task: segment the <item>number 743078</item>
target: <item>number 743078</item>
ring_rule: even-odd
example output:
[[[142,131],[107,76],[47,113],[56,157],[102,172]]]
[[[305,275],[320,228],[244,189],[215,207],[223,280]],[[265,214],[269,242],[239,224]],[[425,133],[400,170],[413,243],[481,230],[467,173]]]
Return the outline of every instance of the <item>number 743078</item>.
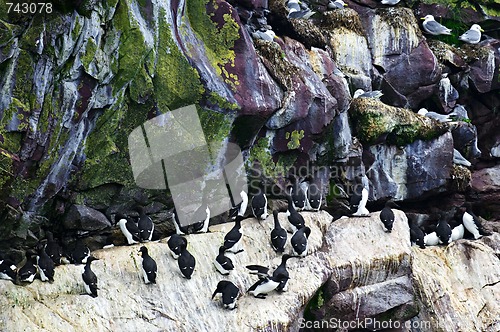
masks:
[[[23,2],[11,3],[7,2],[6,5],[8,6],[7,11],[8,14],[12,13],[23,14],[30,14],[45,13],[49,14],[53,12],[53,7],[52,3],[48,2]]]

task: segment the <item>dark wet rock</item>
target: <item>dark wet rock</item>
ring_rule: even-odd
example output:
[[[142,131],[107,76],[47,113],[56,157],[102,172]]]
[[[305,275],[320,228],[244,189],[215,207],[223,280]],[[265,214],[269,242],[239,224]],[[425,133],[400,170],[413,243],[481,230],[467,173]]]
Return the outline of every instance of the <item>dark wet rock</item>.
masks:
[[[500,41],[496,40],[487,40],[476,45],[463,45],[464,50],[472,60],[470,64],[470,78],[475,88],[481,93],[483,93],[500,88],[500,82],[498,79],[500,72],[500,53],[499,49],[500,45]]]
[[[420,198],[434,195],[447,190],[447,184],[451,177],[453,149],[452,137],[450,133],[446,133],[433,140],[418,140],[403,147],[389,146],[383,144],[373,145],[365,148],[363,155],[363,161],[366,168],[366,173],[370,182],[370,198],[376,200],[392,198],[399,200]]]
[[[473,192],[472,197],[476,200],[481,203],[482,209],[495,220],[500,221],[500,203],[498,199],[498,189],[500,186],[500,166],[493,166],[495,167],[485,168],[472,173],[472,183],[471,183]]]
[[[479,148],[482,152],[482,158],[489,159],[496,156],[490,155],[492,149],[500,139],[500,133],[498,129],[500,125],[500,117],[496,110],[500,104],[500,96],[496,90],[485,94],[482,94],[480,99],[473,99],[470,104],[470,111],[472,123],[474,123],[477,128],[478,136],[478,144]]]
[[[73,205],[64,219],[63,224],[64,227],[69,230],[96,231],[105,229],[112,226],[110,222],[103,213],[94,209],[81,205]]]
[[[384,76],[384,80],[398,92],[406,98],[406,104],[395,105],[395,106],[415,108],[424,100],[430,96],[437,88],[436,83],[439,81],[441,72],[436,58],[424,40],[409,54],[405,54],[401,55],[396,64],[389,68]]]
[[[481,152],[478,148],[477,143],[477,131],[476,126],[470,123],[461,121],[451,126],[451,132],[453,136],[454,147],[467,159],[470,161],[481,156]]]

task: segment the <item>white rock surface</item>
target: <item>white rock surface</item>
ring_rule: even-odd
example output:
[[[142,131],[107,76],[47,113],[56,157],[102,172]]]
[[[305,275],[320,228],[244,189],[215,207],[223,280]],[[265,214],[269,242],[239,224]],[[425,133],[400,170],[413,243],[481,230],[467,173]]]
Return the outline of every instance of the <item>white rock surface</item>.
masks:
[[[0,331],[232,331],[252,331],[263,327],[272,330],[288,330],[288,326],[298,318],[302,308],[326,279],[327,270],[315,254],[302,259],[290,259],[287,264],[290,276],[288,293],[271,293],[265,301],[246,294],[239,300],[237,309],[230,311],[221,308],[218,296],[213,302],[210,298],[219,280],[232,280],[244,292],[258,279],[246,271],[245,265],[256,264],[277,266],[282,261],[269,245],[269,235],[273,225],[272,216],[259,224],[254,218],[242,222],[245,252],[230,256],[237,268],[227,277],[220,275],[212,265],[224,236],[234,224],[232,223],[211,227],[211,233],[188,236],[188,248],[198,261],[191,281],[184,279],[180,273],[176,262],[171,256],[165,239],[157,243],[146,244],[152,257],[156,260],[158,267],[157,285],[145,285],[139,268],[140,260],[137,254],[141,245],[118,247],[97,251],[92,254],[101,260],[92,263],[93,270],[97,276],[99,289],[97,298],[81,295],[84,291],[81,275],[84,266],[69,265],[57,267],[53,284],[37,281],[25,287],[17,286],[9,282],[0,282],[0,291],[3,295],[0,301]],[[309,247],[312,253],[322,247],[323,235],[332,217],[325,212],[315,213],[302,213],[311,231]],[[285,214],[280,213],[281,225],[288,223]],[[287,250],[291,251],[291,246],[287,242]]]

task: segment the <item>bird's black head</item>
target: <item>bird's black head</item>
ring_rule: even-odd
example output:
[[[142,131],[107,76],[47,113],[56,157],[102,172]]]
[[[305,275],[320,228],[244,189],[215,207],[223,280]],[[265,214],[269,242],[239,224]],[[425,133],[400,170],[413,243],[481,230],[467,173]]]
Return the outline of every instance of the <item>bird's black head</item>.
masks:
[[[278,212],[279,214],[278,210],[273,210],[273,216],[275,220],[278,218]]]
[[[52,232],[48,231],[44,232],[46,233],[46,239],[51,242],[54,241]]]
[[[145,212],[144,207],[139,205],[137,205],[134,209],[135,211],[139,213],[139,215],[143,215]]]
[[[123,213],[119,212],[115,214],[114,219],[115,224],[116,224],[122,219],[128,220],[127,219],[127,218]]]
[[[148,254],[148,250],[147,247],[143,246],[140,248],[140,253],[144,254],[142,255],[146,255]]]

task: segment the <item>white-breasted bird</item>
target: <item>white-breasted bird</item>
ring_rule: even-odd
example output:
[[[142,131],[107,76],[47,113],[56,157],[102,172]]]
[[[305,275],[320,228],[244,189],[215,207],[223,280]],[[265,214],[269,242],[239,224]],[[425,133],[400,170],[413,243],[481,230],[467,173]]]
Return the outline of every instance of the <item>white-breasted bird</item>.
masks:
[[[460,40],[470,44],[478,44],[481,39],[481,32],[485,32],[484,31],[478,24],[473,24],[470,29],[460,36],[459,39]]]
[[[422,27],[423,26],[424,33],[425,32],[432,35],[451,35],[452,30],[437,22],[435,20],[433,15],[426,15],[426,16],[422,18],[420,18],[424,20]]]

